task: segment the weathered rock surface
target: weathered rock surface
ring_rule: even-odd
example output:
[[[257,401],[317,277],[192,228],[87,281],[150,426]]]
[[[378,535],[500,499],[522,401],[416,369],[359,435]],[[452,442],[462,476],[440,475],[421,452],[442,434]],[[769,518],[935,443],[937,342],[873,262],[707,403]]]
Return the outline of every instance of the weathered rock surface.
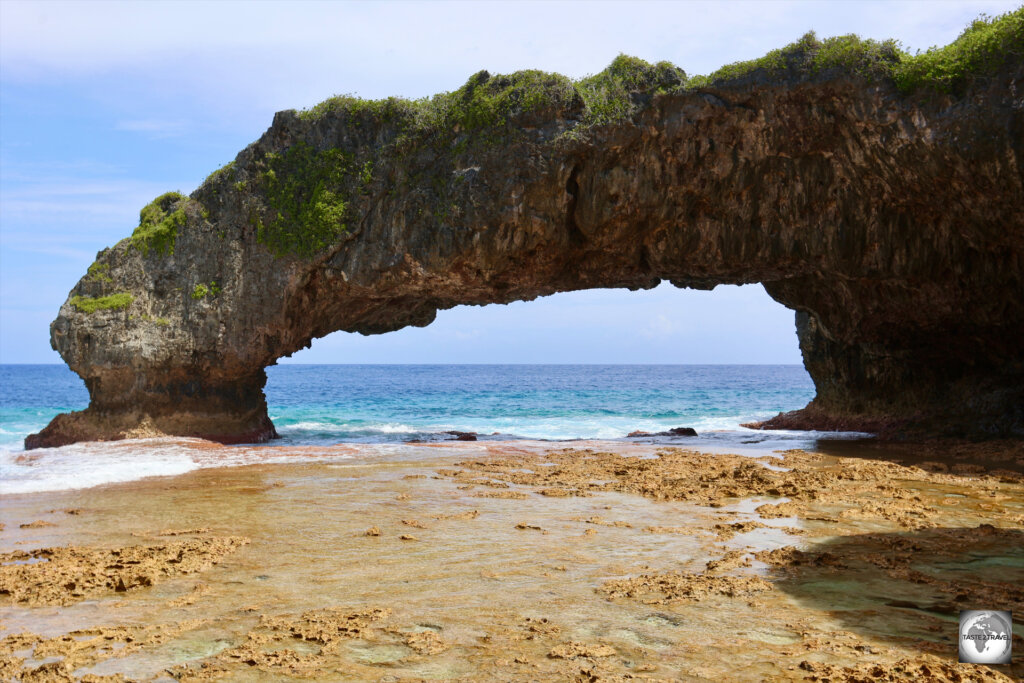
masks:
[[[886,80],[870,82],[839,68],[774,80],[752,75],[678,93],[634,92],[632,114],[614,124],[581,127],[584,105],[578,94],[552,91],[542,102],[512,99],[502,121],[415,129],[410,112],[397,105],[328,107],[308,113],[280,112],[267,132],[190,196],[165,208],[182,212],[170,253],[125,241],[100,253],[95,268],[76,285],[51,328],[52,345],[87,384],[91,400],[88,410],[60,417],[26,441],[27,448],[153,433],[201,436],[222,441],[258,441],[275,436],[264,399],[265,367],[337,329],[372,335],[431,322],[439,309],[530,299],[559,292],[601,287],[649,288],[666,279],[677,286],[708,289],[720,284],[762,283],[773,298],[795,311],[800,348],[818,394],[806,410],[774,423],[799,428],[834,427],[964,434],[1024,434],[1024,66],[1018,56],[994,76],[976,80],[960,95],[903,94]],[[316,162],[355,170],[329,180],[344,197],[344,234],[289,250],[267,237],[302,209],[282,209],[274,188],[289,187],[318,211],[323,172],[304,182],[298,150]],[[130,303],[85,313],[73,297],[102,297],[128,292]],[[463,90],[503,88],[502,78],[480,73]]]

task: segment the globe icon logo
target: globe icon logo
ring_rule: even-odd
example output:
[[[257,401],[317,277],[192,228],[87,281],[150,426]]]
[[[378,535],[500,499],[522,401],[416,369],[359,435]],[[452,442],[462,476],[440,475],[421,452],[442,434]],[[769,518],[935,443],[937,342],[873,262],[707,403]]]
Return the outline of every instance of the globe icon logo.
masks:
[[[959,645],[959,661],[963,663],[1002,664],[1010,662],[1012,643],[1012,620],[1010,611],[989,611],[972,610],[960,612]]]

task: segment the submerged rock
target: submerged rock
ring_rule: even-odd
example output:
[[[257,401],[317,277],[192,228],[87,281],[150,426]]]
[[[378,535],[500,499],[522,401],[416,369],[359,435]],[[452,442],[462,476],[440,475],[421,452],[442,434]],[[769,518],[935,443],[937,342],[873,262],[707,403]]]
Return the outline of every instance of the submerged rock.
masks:
[[[654,433],[638,430],[628,433],[627,438],[647,437],[656,436],[674,436],[678,437],[682,436],[686,437],[697,436],[697,432],[693,428],[685,427],[673,428],[667,431],[657,432]]]
[[[168,192],[143,209],[135,234],[102,252],[73,290],[51,326],[51,344],[89,388],[90,406],[83,412],[59,415],[26,448],[158,434],[197,436],[224,442],[256,442],[276,437],[263,394],[266,367],[336,330],[374,334],[432,323],[439,309],[522,300],[585,288],[651,288],[663,281],[697,289],[760,282],[772,298],[795,311],[800,349],[818,393],[808,409],[767,426],[965,434],[1024,434],[1024,188],[1020,90],[1024,69],[1020,50],[1010,50],[947,82],[916,87],[893,50],[858,53],[853,63],[824,63],[825,48],[809,38],[781,51],[779,59],[707,79],[690,81],[680,70],[621,57],[606,71],[582,82],[532,71],[497,77],[480,71],[459,90],[424,102],[335,98],[305,112],[279,111],[266,133],[187,197]]]
[[[462,441],[478,441],[478,436],[476,432],[466,432],[450,430],[443,433],[456,437],[455,440]]]

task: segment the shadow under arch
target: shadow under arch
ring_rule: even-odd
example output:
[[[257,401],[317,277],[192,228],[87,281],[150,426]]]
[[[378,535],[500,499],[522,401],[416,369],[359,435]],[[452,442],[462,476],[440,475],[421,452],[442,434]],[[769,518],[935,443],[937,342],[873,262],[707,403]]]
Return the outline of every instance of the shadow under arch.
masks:
[[[852,633],[956,661],[958,654],[958,618],[960,610],[1008,610],[1013,612],[1015,657],[1010,665],[992,667],[1016,680],[1024,680],[1024,638],[1020,635],[1024,617],[1024,530],[981,525],[975,528],[935,528],[893,533],[874,533],[837,537],[804,552],[782,549],[761,555],[782,575],[774,584],[802,606],[824,612]]]

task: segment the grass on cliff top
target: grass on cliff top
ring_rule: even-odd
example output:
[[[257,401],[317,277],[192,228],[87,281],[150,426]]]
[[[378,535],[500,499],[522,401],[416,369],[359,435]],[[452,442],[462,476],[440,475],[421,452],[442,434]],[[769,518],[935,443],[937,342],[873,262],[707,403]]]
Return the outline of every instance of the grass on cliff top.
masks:
[[[185,225],[187,219],[184,208],[188,199],[179,192],[168,192],[158,197],[140,211],[140,223],[133,232],[131,238],[132,245],[146,256],[154,251],[160,254],[173,254],[178,229]]]
[[[689,87],[721,85],[760,73],[770,80],[803,73],[815,74],[830,69],[839,69],[874,80],[891,79],[903,93],[924,89],[955,94],[962,92],[972,80],[990,75],[1008,61],[1024,57],[1024,7],[995,17],[982,15],[968,26],[953,43],[912,55],[902,50],[896,40],[877,41],[848,35],[819,40],[813,32],[806,33],[800,40],[757,59],[726,65],[709,75],[691,79]]]
[[[629,116],[633,109],[630,92],[664,92],[680,88],[685,82],[685,73],[667,61],[652,65],[636,57],[620,55],[600,73],[575,81],[561,75],[535,70],[526,70],[504,75],[492,75],[485,71],[477,72],[458,90],[415,100],[392,97],[381,100],[366,100],[350,95],[335,96],[299,113],[300,119],[316,120],[330,114],[341,114],[350,118],[369,117],[376,121],[395,124],[406,137],[442,131],[469,132],[506,126],[511,120],[528,120],[531,114],[577,108],[583,124],[603,124]]]
[[[579,96],[570,78],[535,70],[525,70],[511,74],[493,76],[486,71],[477,72],[458,90],[415,100],[393,97],[381,100],[366,100],[350,95],[335,96],[299,114],[301,119],[316,120],[330,113],[343,114],[351,118],[368,117],[375,121],[395,123],[400,131],[406,134],[425,133],[446,129],[476,130],[504,125],[510,118],[555,106],[567,104]]]
[[[691,88],[700,88],[743,79],[759,73],[770,79],[781,79],[788,75],[813,74],[832,68],[842,68],[849,72],[870,78],[884,77],[889,74],[892,65],[901,59],[898,42],[891,40],[880,42],[851,35],[835,37],[820,41],[813,31],[807,33],[797,41],[756,59],[725,65],[709,75],[694,77],[689,84]]]
[[[901,90],[906,91],[926,87],[948,93],[960,93],[971,80],[991,74],[1007,62],[1024,58],[1024,6],[1014,11],[994,17],[982,15],[968,26],[954,42],[944,47],[933,47],[922,53],[904,57],[893,76]]]
[[[100,297],[91,297],[76,295],[70,300],[70,304],[79,311],[87,314],[91,314],[99,310],[122,310],[128,308],[135,299],[129,292],[119,292],[117,293]]]
[[[627,118],[635,108],[634,101],[636,93],[655,94],[724,85],[760,73],[767,81],[836,69],[874,80],[890,79],[905,93],[921,88],[956,94],[973,79],[991,74],[1007,61],[1024,57],[1024,7],[995,17],[982,15],[970,24],[953,43],[913,55],[904,51],[897,40],[876,41],[851,34],[821,40],[811,31],[793,43],[756,59],[726,65],[708,75],[687,78],[686,72],[665,60],[653,65],[633,56],[619,55],[605,70],[578,80],[539,71],[522,71],[507,75],[490,76],[485,70],[474,75],[459,90],[417,100],[402,99],[366,100],[349,95],[334,97],[298,114],[301,118],[316,120],[331,112],[373,116],[374,120],[399,122],[401,126],[425,131],[457,126],[472,129],[502,125],[522,113],[567,104],[580,97],[585,106],[581,119],[582,125],[600,125]]]
[[[577,81],[575,86],[586,105],[583,125],[601,125],[628,118],[632,113],[635,106],[632,93],[662,94],[683,89],[687,83],[686,72],[665,60],[653,65],[639,58],[619,54],[605,70]]]

